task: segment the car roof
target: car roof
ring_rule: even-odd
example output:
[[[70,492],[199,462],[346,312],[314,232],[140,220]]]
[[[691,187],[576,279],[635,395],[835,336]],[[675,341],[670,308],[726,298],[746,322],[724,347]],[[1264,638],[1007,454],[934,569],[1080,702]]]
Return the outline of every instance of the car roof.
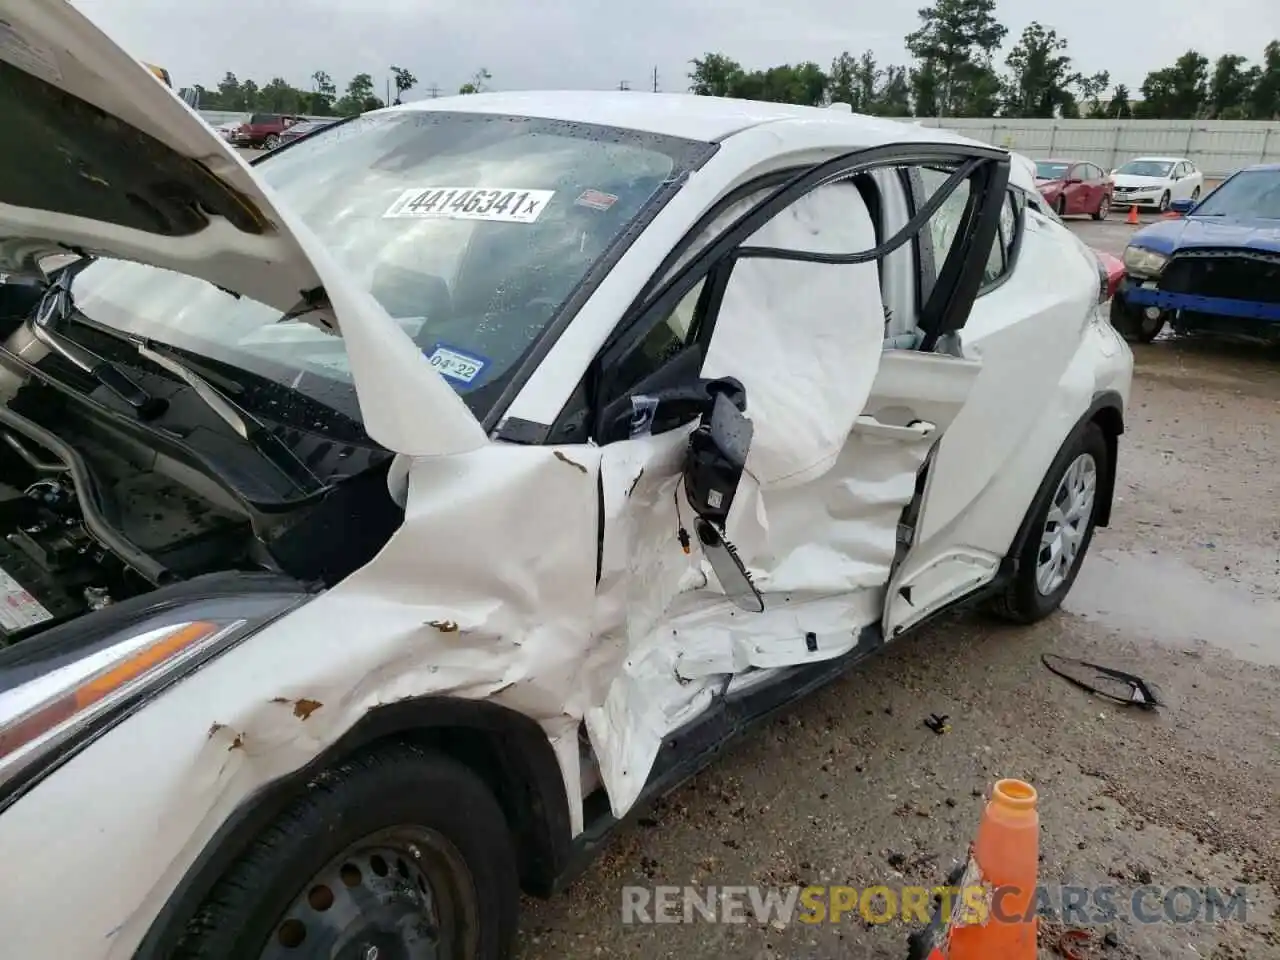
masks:
[[[1146,161],[1151,161],[1175,163],[1180,162],[1190,162],[1184,157],[1152,156],[1133,157],[1129,162]]]
[[[938,128],[922,128],[907,123],[824,108],[684,94],[647,93],[636,91],[518,91],[475,94],[414,101],[385,109],[393,111],[453,111],[504,114],[605,125],[716,143],[734,134],[762,124],[784,120],[818,121],[844,131],[857,130],[857,139],[869,146],[901,140],[922,141],[922,130],[927,129],[929,141],[972,144],[977,142]]]

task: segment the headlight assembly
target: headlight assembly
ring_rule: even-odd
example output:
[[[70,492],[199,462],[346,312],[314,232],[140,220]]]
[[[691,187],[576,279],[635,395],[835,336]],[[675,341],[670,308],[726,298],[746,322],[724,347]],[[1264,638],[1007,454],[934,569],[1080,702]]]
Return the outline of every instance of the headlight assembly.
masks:
[[[1138,246],[1130,245],[1124,250],[1123,261],[1127,272],[1133,275],[1143,277],[1158,277],[1167,264],[1169,258],[1163,254]]]
[[[151,614],[125,618],[119,627],[87,640],[90,618],[109,614],[112,608],[20,643],[0,653],[0,810],[96,736],[118,723],[153,696],[307,599],[302,593],[264,592],[195,601]]]

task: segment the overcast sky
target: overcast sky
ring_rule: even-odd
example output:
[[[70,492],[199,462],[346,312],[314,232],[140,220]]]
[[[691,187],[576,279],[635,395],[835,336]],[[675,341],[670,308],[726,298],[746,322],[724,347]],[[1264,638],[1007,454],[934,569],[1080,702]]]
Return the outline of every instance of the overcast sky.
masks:
[[[304,87],[315,70],[328,71],[341,89],[354,73],[369,72],[381,96],[390,64],[408,68],[420,81],[407,99],[425,96],[432,84],[451,94],[480,66],[490,69],[494,88],[615,88],[624,80],[634,89],[649,89],[655,66],[662,91],[687,90],[688,61],[709,51],[723,52],[750,68],[810,59],[826,67],[841,50],[872,50],[882,63],[907,63],[903,37],[918,26],[917,10],[924,0],[593,0],[166,0],[72,0],[134,56],[169,68],[176,86],[214,86],[226,71],[264,83],[276,75]],[[1077,69],[1089,73],[1105,69],[1135,92],[1147,71],[1164,66],[1191,46],[1213,60],[1224,52],[1238,52],[1256,61],[1268,39],[1280,38],[1280,0],[1126,0],[997,0],[997,14],[1014,40],[1028,22],[1038,19],[1068,38]]]

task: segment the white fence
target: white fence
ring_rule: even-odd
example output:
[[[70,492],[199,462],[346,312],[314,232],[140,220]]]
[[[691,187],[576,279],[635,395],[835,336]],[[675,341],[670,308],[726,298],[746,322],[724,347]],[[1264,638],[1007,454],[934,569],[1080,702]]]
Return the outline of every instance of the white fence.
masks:
[[[1208,175],[1219,179],[1247,165],[1265,162],[1280,162],[1280,122],[1245,121],[1101,120],[1063,120],[963,118],[920,118],[913,121],[922,125],[940,127],[1036,158],[1059,157],[1088,160],[1109,171],[1137,155],[1162,155],[1187,157]],[[199,113],[214,128],[228,122],[245,122],[250,114],[200,109]]]
[[[197,110],[198,114],[210,125],[216,128],[228,122],[242,123],[247,121],[251,114],[247,112],[240,112],[209,110]],[[326,118],[307,116],[306,119],[326,119]]]
[[[1247,165],[1266,162],[1280,162],[1280,122],[1245,121],[1165,120],[1078,120],[958,118],[930,119],[922,118],[915,121],[925,126],[939,127],[1036,158],[1058,157],[1088,160],[1110,171],[1136,155],[1187,157],[1209,176],[1222,178]]]

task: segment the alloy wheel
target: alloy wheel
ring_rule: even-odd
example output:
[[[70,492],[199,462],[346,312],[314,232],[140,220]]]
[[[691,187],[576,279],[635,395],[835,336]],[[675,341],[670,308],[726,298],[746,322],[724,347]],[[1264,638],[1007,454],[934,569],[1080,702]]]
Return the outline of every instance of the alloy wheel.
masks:
[[[1080,547],[1084,540],[1093,512],[1097,486],[1098,470],[1093,456],[1086,452],[1079,455],[1065,471],[1052,500],[1041,535],[1041,545],[1036,567],[1036,583],[1038,591],[1045,596],[1051,595],[1068,579],[1080,557]]]

